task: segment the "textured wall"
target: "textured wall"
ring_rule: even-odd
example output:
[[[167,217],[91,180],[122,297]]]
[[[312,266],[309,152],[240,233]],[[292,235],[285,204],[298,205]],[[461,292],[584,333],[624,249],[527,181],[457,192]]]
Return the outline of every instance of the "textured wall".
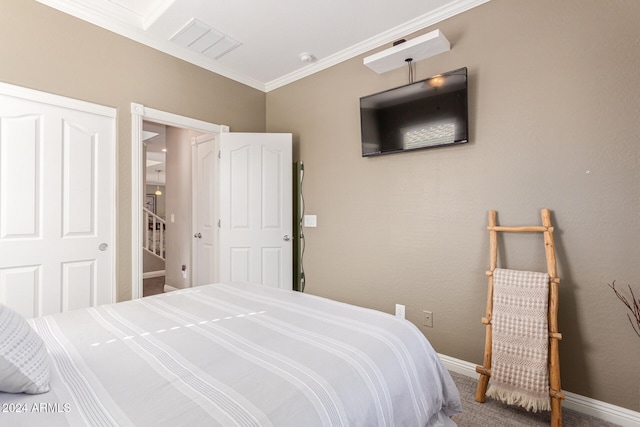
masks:
[[[117,187],[117,300],[130,299],[131,295],[131,135],[130,102],[139,103],[152,108],[215,123],[229,125],[233,131],[261,132],[265,131],[265,93],[192,65],[70,16],[31,0],[0,0],[0,81],[118,108]]]
[[[416,80],[464,66],[469,67],[470,144],[371,158],[361,158],[358,101],[359,97],[408,83],[406,67],[380,76],[362,65],[361,56],[267,94],[267,130],[294,132],[294,157],[305,162],[304,190],[307,213],[318,215],[318,227],[306,229],[305,266],[308,292],[389,312],[399,303],[406,305],[407,318],[418,325],[440,353],[481,364],[484,345],[484,327],[479,322],[485,311],[488,256],[487,210],[497,209],[499,223],[510,225],[540,224],[540,208],[550,207],[555,225],[559,273],[561,280],[559,324],[565,339],[560,344],[563,389],[635,410],[640,410],[640,390],[638,382],[640,339],[632,331],[623,308],[606,283],[634,284],[640,294],[640,164],[640,95],[638,87],[640,2],[630,0],[610,2],[574,0],[552,1],[494,0],[424,31],[440,28],[452,43],[452,51],[417,63]],[[545,270],[544,249],[541,235],[512,235],[502,239],[501,263],[504,267]],[[422,309],[434,312],[434,329],[421,327]]]
[[[360,158],[358,97],[407,83],[406,69],[378,75],[363,66],[359,57],[267,94],[258,91],[186,63],[29,0],[0,0],[0,81],[15,84],[118,108],[118,299],[130,298],[131,237],[130,102],[225,125],[237,131],[259,131],[268,130],[294,133],[294,156],[305,161],[305,191],[308,213],[318,214],[318,229],[306,229],[307,245],[305,260],[309,292],[391,312],[395,303],[406,304],[408,319],[420,325],[421,310],[434,311],[434,329],[421,328],[439,352],[480,364],[485,334],[479,320],[484,311],[488,257],[486,210],[497,209],[502,224],[537,224],[541,207],[553,210],[561,285],[560,328],[565,337],[560,346],[563,386],[566,390],[640,411],[639,360],[636,356],[640,341],[631,330],[622,306],[605,284],[614,280],[640,288],[640,193],[639,188],[640,154],[640,98],[638,91],[640,3],[634,0],[571,0],[555,1],[495,0],[437,25],[452,42],[452,51],[417,64],[416,79],[464,66],[469,67],[471,144],[367,159]],[[515,268],[544,268],[543,250],[535,236],[511,236],[503,242],[502,264]]]

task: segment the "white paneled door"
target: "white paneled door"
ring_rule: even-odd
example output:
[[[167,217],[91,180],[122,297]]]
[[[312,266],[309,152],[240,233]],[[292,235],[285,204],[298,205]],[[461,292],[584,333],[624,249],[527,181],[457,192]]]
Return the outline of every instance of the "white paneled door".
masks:
[[[286,134],[220,133],[220,281],[225,282],[239,281],[263,284],[292,290],[292,135]]]
[[[194,188],[193,195],[195,216],[193,221],[194,227],[194,274],[192,286],[210,284],[216,282],[216,273],[218,264],[216,246],[218,238],[216,220],[217,216],[218,178],[217,164],[218,160],[217,135],[204,135],[193,139],[195,152],[194,179]]]
[[[114,301],[114,235],[115,193],[114,178],[115,140],[115,109],[7,85],[0,84],[0,302],[28,317],[40,316]]]

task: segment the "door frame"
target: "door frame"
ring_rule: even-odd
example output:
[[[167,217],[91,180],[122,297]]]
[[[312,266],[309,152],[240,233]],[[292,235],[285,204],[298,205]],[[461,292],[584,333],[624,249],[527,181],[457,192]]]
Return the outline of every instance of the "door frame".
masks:
[[[142,240],[143,222],[142,209],[144,197],[143,185],[144,181],[143,156],[143,140],[142,133],[144,120],[171,126],[205,133],[216,134],[223,132],[229,132],[229,126],[220,125],[147,107],[141,104],[131,102],[131,109],[132,140],[131,148],[131,181],[132,185],[131,192],[131,264],[131,299],[137,299],[143,297],[143,263]]]

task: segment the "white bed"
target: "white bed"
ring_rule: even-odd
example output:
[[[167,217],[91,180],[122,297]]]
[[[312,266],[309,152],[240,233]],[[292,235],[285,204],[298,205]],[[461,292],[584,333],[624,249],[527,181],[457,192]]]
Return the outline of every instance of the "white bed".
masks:
[[[31,325],[43,339],[49,353],[50,391],[44,394],[0,393],[0,425],[7,426],[272,426],[276,427],[325,426],[399,426],[456,425],[447,417],[461,411],[458,392],[449,374],[422,333],[411,323],[387,314],[301,293],[245,284],[215,284],[129,301],[29,320]]]

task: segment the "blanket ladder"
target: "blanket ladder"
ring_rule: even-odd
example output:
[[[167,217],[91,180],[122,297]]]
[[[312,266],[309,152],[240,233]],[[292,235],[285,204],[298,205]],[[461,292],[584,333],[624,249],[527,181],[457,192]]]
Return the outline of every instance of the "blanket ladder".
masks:
[[[562,410],[561,403],[565,396],[561,389],[559,362],[558,341],[562,339],[562,335],[558,331],[557,315],[558,311],[558,289],[560,281],[557,276],[555,248],[553,234],[554,229],[551,223],[550,209],[541,210],[542,226],[507,227],[496,225],[496,211],[489,211],[488,219],[490,238],[490,269],[485,273],[488,277],[488,288],[486,317],[482,318],[482,322],[486,327],[486,336],[483,366],[476,366],[476,372],[480,374],[475,400],[481,403],[485,402],[485,397],[491,373],[492,349],[492,327],[493,297],[493,272],[497,268],[498,248],[498,232],[543,232],[545,246],[546,260],[549,278],[549,293],[548,316],[549,338],[549,392],[551,399],[551,425],[555,427],[562,427]]]

